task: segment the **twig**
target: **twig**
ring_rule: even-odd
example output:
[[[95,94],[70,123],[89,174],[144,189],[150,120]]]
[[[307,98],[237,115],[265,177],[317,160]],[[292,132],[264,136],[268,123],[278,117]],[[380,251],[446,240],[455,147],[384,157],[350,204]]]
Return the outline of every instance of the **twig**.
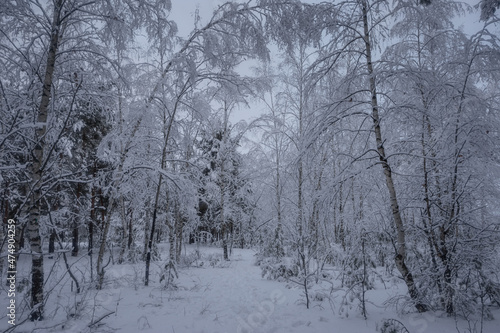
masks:
[[[96,320],[92,322],[87,326],[90,327],[91,327],[95,325],[101,321],[105,318],[115,313],[115,311],[111,311],[113,312],[110,312],[102,316]]]

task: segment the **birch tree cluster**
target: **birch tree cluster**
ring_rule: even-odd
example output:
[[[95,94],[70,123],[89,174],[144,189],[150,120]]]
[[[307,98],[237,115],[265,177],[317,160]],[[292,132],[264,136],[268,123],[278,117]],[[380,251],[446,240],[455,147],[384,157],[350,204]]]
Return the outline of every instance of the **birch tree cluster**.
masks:
[[[84,275],[75,275],[67,264],[67,278],[83,289],[106,289],[109,265],[144,264],[142,283],[146,286],[176,277],[186,243],[202,243],[221,247],[224,260],[230,260],[233,247],[256,247],[264,278],[295,281],[304,290],[306,307],[311,303],[310,287],[327,280],[351,291],[358,297],[362,314],[367,317],[364,295],[382,271],[405,284],[404,304],[413,311],[443,311],[452,316],[486,315],[489,309],[500,306],[499,254],[500,142],[500,34],[495,1],[481,1],[475,8],[450,0],[359,0],[335,1],[261,0],[223,3],[211,13],[194,12],[191,34],[180,37],[169,0],[48,0],[4,1],[0,5],[0,192],[3,240],[8,219],[16,220],[16,256],[31,263],[25,308],[31,321],[44,320],[56,284],[44,262],[56,253],[89,259]],[[457,23],[467,12],[481,22],[481,27],[467,34]],[[246,122],[231,122],[238,112],[261,114]],[[159,261],[165,272],[153,275]]]

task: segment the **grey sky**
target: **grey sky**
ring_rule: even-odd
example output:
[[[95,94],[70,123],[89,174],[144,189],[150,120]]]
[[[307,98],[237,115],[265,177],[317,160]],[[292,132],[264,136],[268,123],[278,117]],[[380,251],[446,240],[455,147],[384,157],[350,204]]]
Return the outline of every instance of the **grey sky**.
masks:
[[[193,29],[195,12],[198,9],[202,22],[207,22],[211,17],[215,8],[219,5],[227,2],[222,0],[172,0],[172,10],[171,17],[178,25],[180,36],[187,37]],[[465,13],[464,17],[459,17],[454,20],[457,27],[461,27],[463,31],[470,35],[481,29],[483,25],[479,20],[480,13],[474,7],[480,0],[464,0],[463,3],[471,6],[471,12]],[[256,103],[249,108],[243,107],[235,111],[231,116],[231,121],[234,123],[241,120],[249,121],[259,116],[263,111],[263,105]],[[303,0],[303,2],[313,3],[321,1],[313,0]]]

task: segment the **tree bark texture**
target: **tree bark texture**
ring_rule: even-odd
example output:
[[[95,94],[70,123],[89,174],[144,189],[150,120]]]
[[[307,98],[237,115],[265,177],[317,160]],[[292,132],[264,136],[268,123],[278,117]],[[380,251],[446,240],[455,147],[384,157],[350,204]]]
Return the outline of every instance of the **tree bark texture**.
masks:
[[[32,265],[31,274],[32,278],[31,295],[31,303],[32,311],[30,315],[30,320],[35,321],[42,320],[44,315],[44,273],[42,247],[40,231],[40,200],[42,196],[42,180],[44,161],[44,142],[47,126],[48,113],[52,88],[53,78],[54,71],[59,44],[61,23],[60,20],[60,15],[63,5],[63,0],[59,0],[55,2],[51,29],[51,33],[45,71],[41,100],[38,111],[36,128],[35,133],[35,145],[33,153],[33,160],[30,166],[31,182],[31,203],[27,227],[32,256]]]
[[[373,69],[370,37],[367,13],[368,9],[367,1],[363,0],[362,5],[362,10],[364,31],[365,53],[370,85],[371,99],[372,116],[377,149],[379,155],[379,159],[382,165],[387,187],[389,193],[391,208],[397,235],[397,241],[395,259],[395,263],[398,270],[401,274],[407,286],[411,298],[415,303],[416,308],[419,312],[423,312],[427,311],[427,306],[421,302],[419,292],[415,284],[413,276],[406,263],[406,252],[405,229],[398,202],[397,195],[392,175],[392,171],[384,148],[384,143],[380,123],[379,109],[377,96],[375,74]]]

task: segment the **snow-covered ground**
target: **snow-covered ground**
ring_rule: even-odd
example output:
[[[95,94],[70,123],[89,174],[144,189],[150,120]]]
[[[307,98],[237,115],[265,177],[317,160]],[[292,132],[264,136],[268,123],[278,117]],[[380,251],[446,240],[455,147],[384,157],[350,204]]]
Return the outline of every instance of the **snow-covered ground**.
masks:
[[[46,321],[35,323],[27,322],[18,324],[12,332],[120,332],[124,333],[149,332],[175,333],[270,332],[324,333],[342,332],[377,333],[383,319],[396,319],[403,323],[410,333],[480,332],[479,321],[475,331],[470,328],[474,323],[447,317],[441,314],[431,313],[420,314],[412,313],[401,314],[392,303],[384,305],[385,301],[405,293],[404,286],[399,283],[386,283],[386,289],[382,285],[366,293],[368,320],[363,318],[355,300],[342,303],[345,291],[338,291],[325,297],[314,297],[310,309],[306,309],[302,288],[297,284],[262,279],[260,267],[254,265],[255,251],[247,249],[234,249],[229,263],[222,260],[221,250],[217,248],[188,246],[183,257],[192,264],[178,267],[179,278],[174,281],[175,287],[165,288],[164,281],[160,282],[160,262],[154,263],[152,281],[149,287],[143,287],[144,263],[113,265],[108,268],[105,289],[98,291],[87,288],[79,295],[72,293],[70,280],[67,276],[59,283],[49,284],[52,290],[46,306]],[[49,281],[57,281],[56,277],[64,273],[61,259],[59,265],[52,265],[57,259],[47,259],[45,264],[46,274],[53,274]],[[82,287],[87,282],[83,278],[88,258],[84,256],[77,262],[72,258],[72,271],[82,279]],[[498,332],[499,319],[484,321],[483,333]],[[10,328],[4,315],[0,319],[0,333]],[[6,295],[3,290],[0,300],[2,310],[6,307]],[[28,268],[27,262],[21,258],[19,266],[21,271]]]

